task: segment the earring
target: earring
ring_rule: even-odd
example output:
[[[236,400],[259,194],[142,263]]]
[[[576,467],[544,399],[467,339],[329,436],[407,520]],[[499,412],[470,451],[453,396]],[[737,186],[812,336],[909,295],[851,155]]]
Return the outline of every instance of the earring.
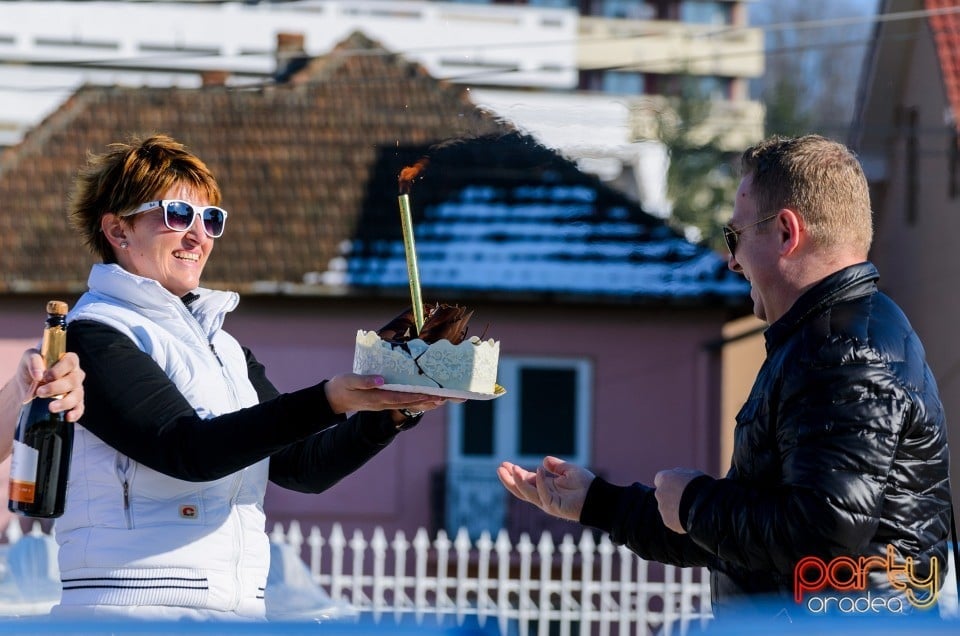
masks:
[[[127,249],[129,245],[128,242],[124,241],[123,240],[120,244],[120,248],[123,249]]]

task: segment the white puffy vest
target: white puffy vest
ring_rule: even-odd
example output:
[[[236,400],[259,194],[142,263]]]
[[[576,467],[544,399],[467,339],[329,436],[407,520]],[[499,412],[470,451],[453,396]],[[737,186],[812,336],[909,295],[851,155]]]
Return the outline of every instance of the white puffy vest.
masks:
[[[269,564],[269,547],[262,502],[268,478],[268,459],[216,481],[195,483],[172,478],[131,460],[78,424],[74,442],[66,510],[55,525],[63,590],[61,605],[166,605],[228,612],[255,619],[264,616],[263,599]],[[94,265],[89,278],[89,289],[70,313],[67,320],[95,320],[120,330],[156,362],[204,420],[258,403],[257,393],[249,381],[244,354],[237,340],[220,329],[226,314],[239,304],[236,293],[198,289],[199,298],[188,306],[153,280],[136,276],[116,265]],[[138,390],[124,385],[124,377],[117,377],[115,391]]]

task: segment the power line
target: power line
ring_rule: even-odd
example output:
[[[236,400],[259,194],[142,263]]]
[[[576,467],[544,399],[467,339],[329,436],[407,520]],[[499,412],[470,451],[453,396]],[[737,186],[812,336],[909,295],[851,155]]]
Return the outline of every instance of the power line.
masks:
[[[770,31],[799,30],[817,28],[825,28],[865,24],[893,22],[918,19],[939,15],[960,13],[960,6],[890,13],[880,13],[861,16],[854,16],[802,21],[782,22],[756,27],[765,32]],[[738,33],[755,27],[733,27],[705,34],[705,37]]]

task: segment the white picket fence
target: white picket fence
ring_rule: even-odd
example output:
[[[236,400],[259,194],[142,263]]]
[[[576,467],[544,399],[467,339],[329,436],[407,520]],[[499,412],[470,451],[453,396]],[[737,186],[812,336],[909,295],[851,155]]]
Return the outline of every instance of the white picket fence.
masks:
[[[577,542],[567,533],[557,545],[549,533],[544,532],[535,545],[525,532],[514,545],[504,530],[494,540],[485,531],[474,543],[462,527],[453,540],[441,529],[431,541],[426,530],[421,527],[410,542],[401,530],[389,540],[384,530],[377,528],[369,539],[356,529],[349,540],[338,523],[325,538],[316,526],[305,537],[295,520],[286,531],[278,523],[271,535],[272,542],[290,545],[306,562],[315,582],[335,600],[345,601],[380,625],[407,620],[463,625],[470,619],[488,630],[493,622],[500,634],[539,635],[608,634],[686,634],[692,625],[704,626],[711,618],[709,580],[706,569],[679,568],[648,563],[628,550],[614,545],[605,534],[597,543],[591,531],[584,531]]]
[[[452,542],[443,530],[431,539],[425,529],[419,529],[410,542],[401,531],[390,540],[382,529],[376,529],[368,540],[358,529],[348,538],[339,524],[326,537],[314,526],[305,537],[296,521],[285,530],[278,524],[271,534],[271,567],[265,595],[268,619],[282,621],[361,622],[387,634],[403,625],[406,635],[464,626],[463,633],[509,636],[682,635],[706,626],[711,619],[709,579],[705,568],[686,569],[646,562],[622,547],[614,546],[605,534],[597,542],[592,531],[584,531],[578,541],[566,533],[557,545],[546,531],[535,545],[525,533],[514,544],[504,530],[493,541],[487,532],[473,542],[462,527]],[[60,588],[55,539],[36,521],[25,535],[18,522],[9,524],[0,547],[0,618],[46,615],[59,600]],[[940,619],[960,619],[952,553],[939,603]]]
[[[285,530],[278,523],[271,534],[275,561],[267,588],[268,617],[272,606],[281,612],[280,619],[363,620],[388,630],[391,624],[454,627],[478,627],[485,633],[515,636],[552,635],[685,635],[692,626],[703,626],[711,619],[709,579],[705,569],[688,569],[649,563],[624,548],[615,546],[605,534],[597,543],[591,530],[583,532],[578,541],[566,533],[557,545],[546,531],[535,545],[525,532],[512,544],[507,532],[501,530],[494,541],[486,531],[474,542],[463,527],[452,541],[442,529],[432,540],[425,529],[419,529],[411,541],[399,530],[391,539],[378,527],[368,539],[358,529],[348,538],[338,523],[326,537],[315,525],[305,536],[296,520]],[[59,576],[54,538],[42,532],[39,522],[24,536],[18,523],[11,523],[6,530],[7,543],[0,545],[0,616],[46,614],[59,598]]]

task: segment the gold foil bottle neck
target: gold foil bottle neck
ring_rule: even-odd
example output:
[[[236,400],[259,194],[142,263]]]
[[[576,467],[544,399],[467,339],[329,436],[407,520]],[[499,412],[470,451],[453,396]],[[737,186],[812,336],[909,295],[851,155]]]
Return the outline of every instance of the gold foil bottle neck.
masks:
[[[53,315],[66,315],[68,312],[68,305],[66,302],[57,300],[50,300],[46,306],[46,313]]]
[[[57,300],[51,300],[45,305],[48,316],[43,333],[41,352],[45,365],[49,368],[58,362],[66,352],[66,340],[65,321],[64,317],[68,311],[68,303]]]

